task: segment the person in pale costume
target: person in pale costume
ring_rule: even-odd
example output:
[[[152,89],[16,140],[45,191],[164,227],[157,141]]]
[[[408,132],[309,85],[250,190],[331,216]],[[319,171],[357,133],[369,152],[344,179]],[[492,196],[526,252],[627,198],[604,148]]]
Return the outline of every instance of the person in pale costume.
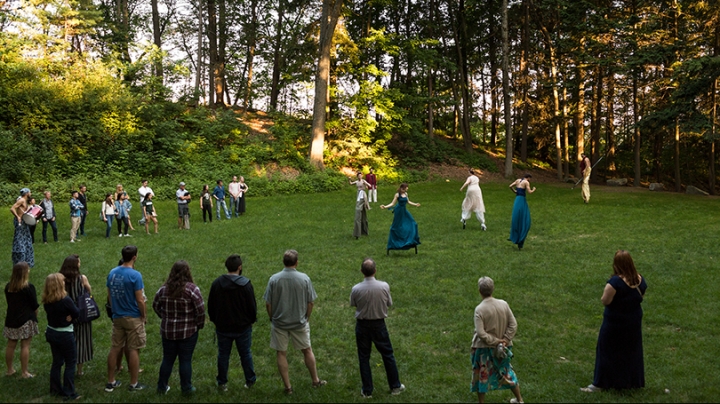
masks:
[[[582,192],[582,197],[585,203],[589,203],[590,197],[590,191],[589,182],[592,170],[591,161],[585,153],[580,154],[582,158],[581,162],[580,167],[583,177],[581,190]]]
[[[466,222],[471,216],[473,212],[475,213],[477,218],[481,224],[481,228],[483,231],[487,230],[484,217],[485,209],[481,190],[479,186],[479,179],[476,175],[474,170],[472,168],[468,170],[470,174],[466,181],[460,189],[461,192],[467,186],[466,196],[462,204],[462,212],[461,221],[465,230]]]

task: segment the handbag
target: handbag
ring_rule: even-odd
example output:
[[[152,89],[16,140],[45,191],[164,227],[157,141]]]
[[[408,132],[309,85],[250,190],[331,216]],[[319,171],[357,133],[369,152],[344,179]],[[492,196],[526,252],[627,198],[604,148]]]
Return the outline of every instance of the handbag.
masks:
[[[92,296],[87,290],[83,289],[83,293],[78,296],[76,300],[76,304],[79,310],[78,323],[88,323],[100,317],[100,313],[99,308],[97,304]]]

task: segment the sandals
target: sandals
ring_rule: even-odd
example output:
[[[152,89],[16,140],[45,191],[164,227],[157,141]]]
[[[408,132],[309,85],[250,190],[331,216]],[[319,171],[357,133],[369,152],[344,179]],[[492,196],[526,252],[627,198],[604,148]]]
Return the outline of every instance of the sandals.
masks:
[[[293,387],[287,387],[284,389],[284,393],[287,395],[292,395],[294,392],[292,388]]]
[[[327,382],[326,380],[318,380],[318,382],[317,383],[313,383],[312,386],[313,388],[317,388],[319,387],[324,386],[328,383]]]
[[[598,392],[602,391],[602,388],[597,387],[592,384],[591,384],[586,387],[580,388],[580,391],[583,392],[589,393]]]

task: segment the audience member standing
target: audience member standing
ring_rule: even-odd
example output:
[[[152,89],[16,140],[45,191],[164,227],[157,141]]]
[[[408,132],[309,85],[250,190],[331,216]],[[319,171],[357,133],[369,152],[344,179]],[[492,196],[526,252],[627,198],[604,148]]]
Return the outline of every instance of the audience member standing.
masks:
[[[381,354],[383,361],[391,394],[396,396],[405,390],[405,386],[401,384],[392,346],[384,319],[388,317],[388,307],[392,305],[389,285],[385,282],[376,280],[376,263],[371,258],[365,258],[360,269],[364,276],[364,281],[353,286],[350,297],[350,306],[355,307],[356,326],[355,331],[360,371],[362,383],[361,396],[370,398],[374,389],[372,378],[372,369],[370,363],[370,359],[373,343]]]
[[[310,279],[306,274],[297,271],[298,259],[298,253],[294,250],[289,250],[284,253],[283,261],[285,268],[280,272],[273,275],[269,280],[264,296],[267,312],[271,320],[271,338],[270,347],[277,351],[277,364],[285,389],[286,394],[292,394],[293,390],[290,382],[288,369],[287,352],[289,341],[292,340],[294,348],[301,350],[304,356],[304,362],[310,373],[313,388],[325,385],[327,381],[319,379],[316,367],[316,361],[311,347],[309,319],[317,296]]]
[[[142,207],[144,218],[144,223],[146,234],[150,234],[149,231],[149,223],[152,222],[154,223],[154,231],[156,235],[158,232],[158,225],[157,214],[154,207],[153,200],[154,197],[152,192],[148,192],[142,202]]]
[[[112,194],[108,193],[105,198],[101,206],[101,213],[103,221],[106,223],[106,238],[109,238],[112,227],[113,220],[116,214],[115,203],[114,205]]]
[[[87,188],[84,184],[79,187],[78,199],[83,206],[83,209],[80,210],[82,214],[79,229],[79,235],[85,236],[85,226],[86,218],[88,213],[87,196],[86,197]]]
[[[517,323],[509,306],[504,300],[496,299],[492,296],[494,289],[494,281],[488,277],[481,277],[478,281],[478,288],[483,301],[475,308],[474,317],[475,331],[472,342],[472,363],[473,375],[471,385],[471,391],[477,393],[479,403],[484,403],[485,395],[488,391],[510,389],[516,397],[510,403],[523,403],[516,375],[510,362],[513,356],[512,349],[512,341],[517,330]]]
[[[180,181],[179,188],[176,192],[176,198],[178,206],[178,229],[190,229],[190,223],[189,202],[191,198],[189,191],[185,189],[186,184]]]
[[[73,243],[77,240],[77,236],[80,225],[82,218],[82,209],[84,209],[84,205],[82,205],[78,199],[79,194],[78,191],[72,191],[72,197],[69,203],[70,209],[71,226],[70,237],[71,238],[70,242]]]
[[[13,215],[14,231],[14,235],[12,249],[12,261],[14,265],[20,262],[26,262],[30,267],[34,267],[34,250],[28,225],[23,221],[22,217],[28,208],[28,201],[32,198],[31,191],[27,188],[20,189],[20,196],[15,203],[10,209]]]
[[[76,400],[80,396],[76,393],[74,381],[76,372],[77,357],[73,323],[79,316],[79,311],[72,299],[67,294],[65,288],[65,277],[59,273],[52,273],[46,278],[42,295],[42,301],[47,317],[46,341],[50,344],[52,355],[52,363],[50,373],[50,390],[51,394],[62,397],[66,400]],[[65,365],[62,382],[60,376],[60,370]]]
[[[213,201],[212,203],[213,197],[209,191],[209,187],[207,183],[203,187],[200,198],[201,209],[203,213],[203,220],[206,224],[209,217],[209,221],[212,222],[212,213]]]
[[[111,270],[107,278],[108,300],[111,306],[113,316],[112,345],[107,361],[108,377],[105,392],[111,392],[122,384],[114,378],[118,357],[125,348],[127,357],[130,382],[129,391],[144,390],[146,386],[138,382],[139,366],[140,366],[139,351],[146,346],[145,324],[146,320],[146,305],[142,275],[134,269],[138,251],[136,246],[128,245],[122,249],[123,264]]]
[[[82,295],[86,292],[92,294],[92,289],[87,277],[80,272],[80,260],[78,255],[70,255],[64,261],[59,272],[65,277],[65,290],[72,301],[77,302],[78,297]],[[92,322],[81,323],[76,320],[73,323],[73,329],[77,354],[77,375],[83,375],[83,364],[93,359],[94,353],[92,334]]]
[[[20,360],[21,364],[21,378],[28,378],[35,377],[29,371],[28,367],[32,337],[39,334],[37,315],[38,305],[36,290],[33,284],[29,282],[30,266],[24,262],[19,262],[13,266],[10,281],[5,287],[5,294],[7,306],[3,335],[8,341],[5,354],[5,358],[7,367],[6,376],[10,376],[16,373],[13,365],[14,353],[19,340],[21,344]]]
[[[220,214],[221,206],[224,211],[226,218],[230,219],[231,217],[226,205],[225,198],[225,191],[222,180],[217,180],[217,184],[213,192],[213,197],[216,201],[216,216],[219,221],[221,219]]]
[[[35,198],[31,198],[29,202],[29,209],[38,208],[40,209],[40,217],[42,217],[42,207],[36,204],[36,202]],[[37,224],[38,223],[31,225],[28,226],[30,232],[32,245],[33,243],[34,245],[34,236]]]
[[[160,328],[163,348],[163,357],[158,379],[157,390],[158,394],[166,394],[170,389],[168,383],[176,358],[179,358],[179,373],[182,394],[192,394],[197,390],[192,384],[192,358],[198,339],[199,330],[204,327],[205,319],[205,305],[200,290],[194,283],[190,268],[186,261],[180,260],[173,265],[167,280],[155,295],[153,302],[153,308],[156,314],[162,319]]]
[[[239,184],[237,180],[237,176],[233,176],[232,180],[228,186],[228,193],[230,194],[231,200],[230,213],[235,215],[235,217],[239,217],[239,205],[240,191]]]
[[[243,176],[241,176],[239,182],[239,189],[240,189],[238,201],[238,211],[239,215],[243,215],[246,210],[246,195],[249,189],[248,185],[246,184]]]
[[[120,199],[115,201],[116,215],[118,225],[118,229],[119,237],[126,236],[124,237],[129,237],[128,230],[130,223],[130,212],[132,205],[128,199],[128,194],[124,192],[120,195]],[[124,223],[124,233],[121,231]]]
[[[641,388],[645,386],[643,349],[642,342],[642,323],[643,311],[641,306],[647,287],[645,280],[637,271],[629,252],[619,249],[614,256],[612,277],[606,283],[601,300],[605,307],[596,347],[596,356],[593,383],[580,390],[586,392],[593,392],[605,389],[626,389]]]
[[[58,242],[58,238],[56,220],[56,213],[52,199],[51,191],[44,191],[45,198],[41,201],[40,205],[43,210],[42,217],[43,227],[42,232],[43,242],[47,245],[47,228],[48,224],[51,226],[55,243]]]
[[[368,202],[373,204],[373,202],[377,203],[377,177],[372,167],[371,169],[370,167],[369,172],[366,176],[366,181],[370,186],[368,192]]]
[[[352,185],[356,185],[357,191],[356,195],[355,214],[353,236],[357,239],[362,235],[368,235],[369,232],[367,216],[367,212],[370,208],[368,202],[367,195],[367,191],[370,186],[370,184],[363,179],[361,171],[356,173],[356,181],[348,181]]]
[[[144,202],[147,195],[150,194],[154,197],[154,193],[153,191],[148,185],[148,180],[144,178],[141,182],[141,186],[138,190],[138,191],[140,198],[140,203],[142,207]],[[140,221],[141,226],[142,225],[146,223],[147,217],[144,216]]]
[[[233,342],[237,348],[244,374],[246,388],[252,387],[256,381],[256,377],[251,349],[252,339],[252,326],[257,320],[257,309],[253,286],[250,280],[242,274],[242,260],[239,255],[233,254],[226,259],[225,264],[228,273],[217,278],[212,284],[208,300],[208,312],[210,320],[215,324],[218,348],[216,381],[220,390],[227,391],[229,363]]]

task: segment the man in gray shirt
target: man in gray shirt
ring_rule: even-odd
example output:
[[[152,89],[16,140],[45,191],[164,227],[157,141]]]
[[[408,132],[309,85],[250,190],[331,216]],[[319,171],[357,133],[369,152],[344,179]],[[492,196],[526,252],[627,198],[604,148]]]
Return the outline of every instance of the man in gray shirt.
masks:
[[[288,344],[291,339],[295,348],[303,352],[305,364],[310,373],[313,387],[319,387],[328,383],[318,378],[315,358],[311,347],[310,336],[309,320],[313,307],[313,303],[317,296],[310,279],[306,274],[297,271],[298,259],[298,253],[294,250],[287,250],[284,254],[283,260],[285,268],[272,276],[269,280],[264,296],[267,312],[271,320],[271,338],[270,347],[277,351],[277,365],[284,384],[286,394],[292,394],[293,390],[289,378],[287,355]]]
[[[386,282],[375,280],[376,264],[371,258],[367,258],[362,262],[361,271],[365,277],[364,281],[355,285],[352,289],[350,297],[350,305],[356,308],[355,316],[356,320],[356,339],[362,384],[361,397],[371,398],[373,390],[372,374],[370,363],[370,358],[373,342],[381,354],[386,372],[391,394],[396,396],[405,390],[405,386],[401,384],[392,346],[384,320],[387,316],[388,308],[392,303],[389,286]]]

